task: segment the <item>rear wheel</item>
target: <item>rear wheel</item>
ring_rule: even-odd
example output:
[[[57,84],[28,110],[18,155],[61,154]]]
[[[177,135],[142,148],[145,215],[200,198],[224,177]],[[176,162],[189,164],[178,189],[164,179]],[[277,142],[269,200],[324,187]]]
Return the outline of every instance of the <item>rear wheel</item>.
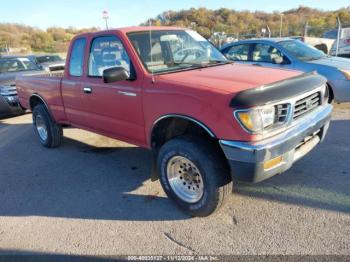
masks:
[[[184,136],[173,139],[164,144],[160,150],[158,157],[157,166],[162,186],[167,195],[174,200],[176,204],[188,214],[192,216],[208,216],[220,207],[232,190],[232,185],[227,166],[224,160],[217,150],[205,140],[189,136]]]
[[[33,118],[33,124],[35,132],[38,135],[40,143],[44,146],[49,148],[58,147],[62,143],[63,135],[63,130],[61,126],[54,121],[43,104],[40,104],[34,107],[32,116]]]

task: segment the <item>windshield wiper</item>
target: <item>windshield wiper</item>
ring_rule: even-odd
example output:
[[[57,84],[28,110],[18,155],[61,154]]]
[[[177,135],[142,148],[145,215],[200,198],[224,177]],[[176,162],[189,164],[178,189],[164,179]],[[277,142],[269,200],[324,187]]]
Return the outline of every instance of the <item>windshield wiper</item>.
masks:
[[[211,64],[232,64],[235,62],[228,60],[209,60],[208,63]]]
[[[201,66],[202,64],[202,63],[186,62],[177,62],[176,61],[168,63],[168,65],[184,65],[197,66]]]
[[[174,62],[168,64],[173,65],[186,65],[202,67],[213,65],[224,64],[230,64],[234,63],[233,61],[223,60],[210,60],[208,61],[204,61],[196,63],[194,62]]]
[[[208,67],[222,65],[231,64],[235,63],[233,61],[217,60],[212,60],[204,62],[201,65],[201,67]]]

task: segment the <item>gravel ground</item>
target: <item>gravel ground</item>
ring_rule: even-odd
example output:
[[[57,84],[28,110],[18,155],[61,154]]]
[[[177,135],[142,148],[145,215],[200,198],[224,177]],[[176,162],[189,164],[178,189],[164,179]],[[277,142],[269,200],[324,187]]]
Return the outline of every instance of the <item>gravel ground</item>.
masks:
[[[46,149],[40,146],[32,130],[30,114],[18,117],[0,120],[0,253],[22,253],[100,255],[205,254],[336,254],[350,255],[350,103],[336,107],[330,129],[325,142],[296,164],[288,172],[256,185],[236,183],[233,195],[219,212],[207,218],[190,218],[177,209],[164,194],[159,183],[150,181],[151,157],[149,151],[77,129],[68,129],[64,131],[65,138],[64,145],[58,149]]]

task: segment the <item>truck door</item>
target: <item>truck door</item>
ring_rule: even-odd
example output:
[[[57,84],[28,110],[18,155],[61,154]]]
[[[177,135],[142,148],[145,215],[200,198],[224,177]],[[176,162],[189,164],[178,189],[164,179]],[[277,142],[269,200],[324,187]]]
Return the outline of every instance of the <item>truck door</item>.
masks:
[[[87,113],[87,109],[82,100],[84,92],[83,86],[84,68],[84,56],[86,48],[86,38],[76,38],[72,44],[72,47],[70,51],[69,61],[67,71],[62,81],[62,95],[65,109],[65,113],[68,119],[72,124],[77,126],[86,127],[89,120]]]
[[[109,35],[105,36],[99,36],[92,39],[90,44],[87,71],[87,76],[84,88],[90,92],[85,93],[83,99],[83,103],[87,105],[90,120],[89,124],[89,128],[105,135],[129,141],[135,144],[145,144],[144,129],[144,122],[143,118],[141,90],[142,84],[142,77],[135,75],[132,64],[121,40],[115,35]],[[104,83],[102,76],[104,70],[113,67],[122,67],[135,77],[133,80],[127,80],[111,83]]]

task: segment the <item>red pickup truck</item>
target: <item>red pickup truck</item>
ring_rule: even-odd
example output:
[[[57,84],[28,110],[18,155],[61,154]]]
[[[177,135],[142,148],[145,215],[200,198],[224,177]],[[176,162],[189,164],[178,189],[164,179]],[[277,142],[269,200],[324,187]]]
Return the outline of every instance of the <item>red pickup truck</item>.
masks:
[[[17,78],[16,84],[21,105],[33,111],[33,125],[42,145],[49,148],[60,146],[62,139],[62,127],[73,126],[153,150],[153,161],[152,180],[160,179],[163,189],[184,211],[193,216],[207,216],[217,209],[232,190],[232,181],[238,180],[258,182],[285,171],[297,160],[306,154],[324,138],[329,124],[332,108],[328,101],[328,90],[326,80],[317,74],[305,74],[295,71],[236,64],[228,61],[215,47],[194,31],[170,27],[131,27],[78,35],[71,42],[63,76],[41,75]]]

